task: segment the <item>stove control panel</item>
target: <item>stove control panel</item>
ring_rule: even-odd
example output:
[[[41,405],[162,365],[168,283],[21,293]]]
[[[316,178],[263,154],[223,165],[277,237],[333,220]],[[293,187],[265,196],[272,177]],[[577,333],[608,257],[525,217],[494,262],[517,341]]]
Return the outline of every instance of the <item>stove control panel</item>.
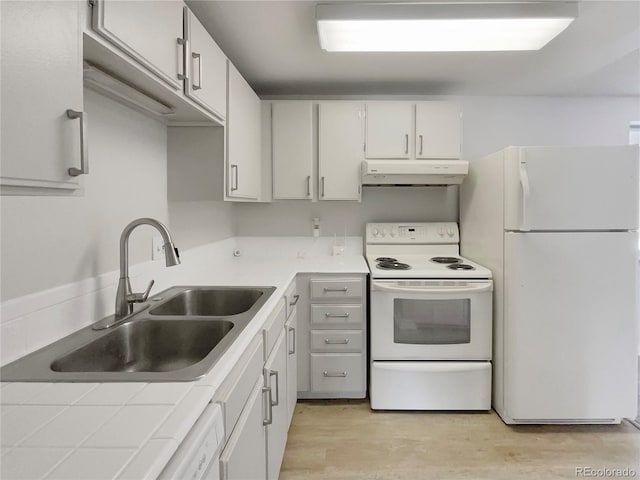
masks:
[[[455,244],[459,243],[459,232],[457,223],[453,222],[432,222],[428,223],[371,223],[366,225],[366,244],[372,244]]]

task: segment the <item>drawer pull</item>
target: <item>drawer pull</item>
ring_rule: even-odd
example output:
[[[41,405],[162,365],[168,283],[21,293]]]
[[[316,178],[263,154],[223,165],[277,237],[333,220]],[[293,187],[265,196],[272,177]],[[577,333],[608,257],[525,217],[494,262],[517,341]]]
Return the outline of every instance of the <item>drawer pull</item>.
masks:
[[[269,377],[271,377],[275,376],[275,382],[276,386],[275,393],[275,400],[271,399],[271,406],[278,406],[279,404],[279,376],[278,371],[272,370],[270,371],[269,372]]]
[[[330,345],[336,345],[345,344],[345,345],[349,343],[349,339],[338,340],[334,340],[326,339],[324,341],[325,344]]]
[[[267,393],[267,406],[266,411],[268,414],[266,418],[263,418],[263,425],[269,425],[273,423],[273,411],[272,392],[271,387],[262,387],[263,400],[264,398],[264,394]]]
[[[300,297],[301,296],[296,294],[296,295],[293,296],[293,301],[289,303],[289,306],[296,306],[299,300]]]
[[[325,291],[323,292],[346,292],[348,291],[347,287],[339,288],[329,288],[325,287],[323,290]]]
[[[323,371],[323,376],[326,377],[337,377],[342,378],[347,377],[347,372],[333,372]]]
[[[349,318],[350,314],[348,313],[340,314],[336,314],[328,313],[329,312],[325,313],[325,318]]]
[[[291,344],[292,348],[289,349],[288,352],[290,355],[296,353],[296,329],[292,327],[289,327],[289,332],[293,334],[292,342]]]

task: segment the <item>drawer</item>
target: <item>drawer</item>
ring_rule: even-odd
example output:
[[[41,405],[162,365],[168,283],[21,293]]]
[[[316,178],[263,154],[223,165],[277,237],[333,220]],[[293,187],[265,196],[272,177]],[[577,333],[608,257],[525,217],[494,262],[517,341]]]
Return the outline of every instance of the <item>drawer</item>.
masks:
[[[313,329],[359,329],[363,324],[363,305],[339,305],[321,304],[311,306],[311,324]]]
[[[364,286],[363,279],[359,278],[352,279],[346,278],[344,279],[336,279],[310,280],[311,299],[332,299],[355,298],[363,298]]]
[[[287,289],[284,296],[286,304],[285,309],[286,315],[287,320],[291,315],[295,309],[300,297],[297,293],[297,287],[295,278]]]
[[[311,332],[311,351],[319,353],[359,353],[363,351],[363,332],[359,330],[346,330],[340,331],[326,330],[318,331],[316,330]]]
[[[365,386],[363,358],[362,354],[311,354],[311,387],[313,392],[356,392],[363,391]]]
[[[267,321],[263,329],[264,356],[263,361],[266,361],[278,338],[283,329],[286,320],[285,305],[284,299],[281,299],[278,304],[275,310]]]
[[[256,381],[262,373],[263,367],[263,348],[261,336],[259,334],[250,345],[247,350],[223,383],[213,401],[220,403],[222,407],[224,423],[224,430],[226,438],[229,438],[242,411]]]

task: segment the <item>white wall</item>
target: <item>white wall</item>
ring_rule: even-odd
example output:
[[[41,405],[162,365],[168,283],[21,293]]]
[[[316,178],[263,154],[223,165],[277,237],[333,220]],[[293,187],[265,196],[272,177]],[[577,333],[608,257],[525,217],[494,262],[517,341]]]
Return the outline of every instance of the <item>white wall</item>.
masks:
[[[180,237],[181,248],[191,248],[233,236],[233,204],[223,201],[224,169],[224,129],[220,127],[170,127],[168,131],[167,144],[167,158],[169,215],[171,227],[175,235]]]
[[[383,100],[446,99],[459,102],[463,110],[463,157],[471,161],[510,145],[591,145],[624,144],[628,142],[629,123],[640,118],[640,105],[638,97],[444,97],[387,96],[374,98]],[[458,221],[457,188],[414,187],[410,188],[368,187],[363,190],[363,202],[329,202],[289,201],[270,204],[243,204],[234,206],[236,233],[243,236],[276,235],[310,235],[312,217],[320,217],[323,223],[322,235],[343,234],[346,225],[348,235],[362,235],[365,223],[375,221]],[[329,99],[364,99],[373,97],[304,97],[298,96],[286,98]]]
[[[235,224],[236,233],[241,236],[286,235],[299,236],[311,235],[312,229],[311,223],[314,216],[321,219],[321,236],[341,235],[362,236],[364,224],[369,222],[400,221],[456,221],[458,213],[458,187],[453,187],[363,187],[362,203],[341,201],[326,201],[313,203],[309,201],[282,201],[269,204],[239,204],[234,206]]]

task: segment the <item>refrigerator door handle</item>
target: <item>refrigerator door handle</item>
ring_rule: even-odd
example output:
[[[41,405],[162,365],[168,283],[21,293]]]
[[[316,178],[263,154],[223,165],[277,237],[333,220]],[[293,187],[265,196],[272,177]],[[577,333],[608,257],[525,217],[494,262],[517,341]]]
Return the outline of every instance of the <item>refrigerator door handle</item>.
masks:
[[[529,179],[526,167],[527,163],[522,154],[521,154],[519,166],[520,181],[522,188],[522,203],[521,220],[520,231],[529,231],[527,220],[527,201],[530,194],[530,188]]]

